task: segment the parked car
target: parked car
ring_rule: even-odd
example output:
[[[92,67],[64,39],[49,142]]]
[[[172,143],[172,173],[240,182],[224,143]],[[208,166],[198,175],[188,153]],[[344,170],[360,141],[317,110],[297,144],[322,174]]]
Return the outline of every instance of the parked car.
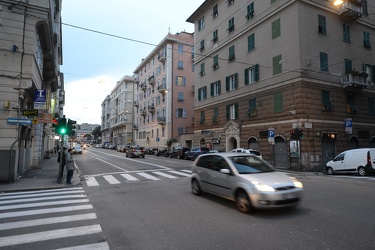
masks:
[[[127,157],[136,158],[134,157],[141,158],[145,158],[145,152],[144,147],[136,146],[131,146],[126,152],[126,157]]]
[[[170,158],[184,159],[185,153],[186,152],[190,149],[189,148],[183,147],[178,147],[173,150],[172,151],[170,155]]]
[[[327,174],[332,175],[336,173],[357,173],[362,176],[371,173],[375,173],[375,148],[360,148],[358,149],[354,149],[345,151],[336,156],[334,159],[326,163],[326,170]]]
[[[241,148],[237,148],[232,150],[229,152],[234,153],[244,153],[253,154],[261,158],[262,160],[262,155],[258,150],[250,149]]]
[[[125,145],[117,145],[116,151],[118,152],[122,152],[124,146],[125,148]]]
[[[210,193],[234,201],[239,211],[244,213],[248,213],[255,209],[277,208],[298,205],[302,198],[303,186],[296,178],[287,176],[286,174],[277,171],[268,163],[256,156],[251,154],[235,153],[210,153],[201,155],[193,162],[192,169],[191,186],[193,194],[200,195],[204,192]]]
[[[184,159],[189,160],[195,160],[199,155],[207,153],[210,151],[209,148],[205,147],[195,147],[185,152]]]
[[[73,154],[82,154],[82,149],[80,145],[75,145],[73,148],[73,152],[72,150]]]
[[[162,149],[164,150],[158,150],[155,155],[158,156],[164,156],[164,154],[169,150],[166,149]]]

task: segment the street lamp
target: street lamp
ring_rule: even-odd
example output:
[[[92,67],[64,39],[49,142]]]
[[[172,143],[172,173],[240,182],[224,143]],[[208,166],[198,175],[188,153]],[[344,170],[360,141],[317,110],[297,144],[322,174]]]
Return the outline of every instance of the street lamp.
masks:
[[[345,2],[342,0],[333,0],[333,5],[335,5],[335,6],[343,4]]]

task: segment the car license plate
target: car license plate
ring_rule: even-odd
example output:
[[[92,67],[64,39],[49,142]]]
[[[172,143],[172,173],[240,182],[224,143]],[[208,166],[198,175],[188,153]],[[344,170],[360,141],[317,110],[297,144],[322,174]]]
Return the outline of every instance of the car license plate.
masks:
[[[286,193],[288,194],[283,194],[283,199],[292,199],[296,198],[296,194],[294,193]]]

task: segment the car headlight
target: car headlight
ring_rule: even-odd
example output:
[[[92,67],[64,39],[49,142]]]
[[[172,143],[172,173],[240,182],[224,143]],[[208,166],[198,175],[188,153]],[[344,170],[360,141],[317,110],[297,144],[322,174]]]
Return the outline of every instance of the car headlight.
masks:
[[[261,182],[252,181],[252,183],[258,191],[267,192],[272,192],[276,190],[272,187],[271,186],[260,183]]]
[[[293,182],[295,187],[298,188],[303,188],[303,184],[295,178],[293,177],[289,177],[291,178]]]

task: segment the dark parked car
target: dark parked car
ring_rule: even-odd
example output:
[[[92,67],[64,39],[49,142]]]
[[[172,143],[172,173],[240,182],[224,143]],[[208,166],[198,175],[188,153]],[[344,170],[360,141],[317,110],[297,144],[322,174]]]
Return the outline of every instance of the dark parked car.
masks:
[[[197,147],[190,149],[191,150],[185,152],[184,159],[189,160],[195,160],[199,155],[207,153],[211,150],[210,149],[206,147]]]
[[[144,147],[136,146],[131,146],[126,152],[126,157],[137,158],[135,157],[141,158],[145,158],[145,151]]]
[[[184,159],[185,152],[186,152],[190,149],[188,148],[183,147],[180,147],[173,149],[170,155],[171,158]]]

